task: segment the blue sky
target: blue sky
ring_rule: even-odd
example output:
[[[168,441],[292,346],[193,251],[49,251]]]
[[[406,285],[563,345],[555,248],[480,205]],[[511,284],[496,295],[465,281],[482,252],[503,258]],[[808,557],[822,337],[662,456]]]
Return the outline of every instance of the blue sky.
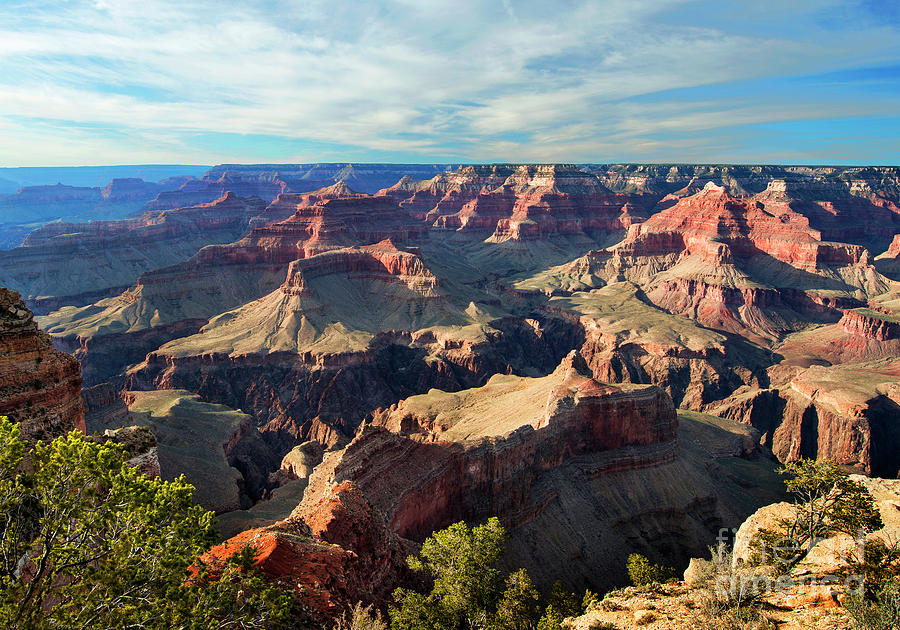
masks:
[[[900,4],[897,0],[599,0],[393,1],[295,0],[226,1],[154,0],[1,0],[0,5],[0,166],[172,163],[359,161],[425,162],[466,161],[628,161],[834,163],[899,164],[900,157]]]

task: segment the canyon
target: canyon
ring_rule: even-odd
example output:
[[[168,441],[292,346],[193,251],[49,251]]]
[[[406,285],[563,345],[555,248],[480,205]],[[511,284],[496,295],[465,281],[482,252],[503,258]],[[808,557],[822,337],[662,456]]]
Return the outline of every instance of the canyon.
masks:
[[[432,531],[464,518],[473,523],[497,515],[510,532],[508,566],[525,566],[542,589],[560,579],[573,588],[605,589],[624,581],[624,559],[633,550],[678,566],[703,552],[720,527],[736,525],[762,505],[780,499],[777,465],[804,457],[829,458],[861,474],[896,478],[900,467],[900,176],[898,168],[680,165],[223,165],[156,194],[136,182],[116,185],[120,198],[133,189],[134,212],[114,220],[49,222],[27,235],[21,247],[0,252],[0,285],[8,287],[10,330],[27,330],[39,350],[10,336],[9,351],[54,410],[28,420],[35,427],[79,426],[98,434],[140,424],[156,434],[160,477],[188,474],[199,503],[217,512],[226,543],[210,552],[225,557],[250,540],[261,550],[257,564],[272,576],[295,579],[305,604],[327,618],[360,599],[383,603],[393,587],[409,579],[403,559]],[[19,381],[9,380],[9,399],[27,407]]]

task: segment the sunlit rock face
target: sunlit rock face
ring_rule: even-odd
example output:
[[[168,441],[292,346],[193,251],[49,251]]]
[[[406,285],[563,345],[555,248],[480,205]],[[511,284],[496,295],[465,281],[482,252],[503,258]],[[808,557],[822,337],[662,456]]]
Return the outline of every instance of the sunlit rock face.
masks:
[[[49,336],[38,328],[31,313],[17,293],[0,287],[0,413],[19,423],[23,434],[28,440],[46,440],[62,435],[73,429],[85,430],[84,413],[80,395],[81,383],[78,362],[72,357],[52,348]]]

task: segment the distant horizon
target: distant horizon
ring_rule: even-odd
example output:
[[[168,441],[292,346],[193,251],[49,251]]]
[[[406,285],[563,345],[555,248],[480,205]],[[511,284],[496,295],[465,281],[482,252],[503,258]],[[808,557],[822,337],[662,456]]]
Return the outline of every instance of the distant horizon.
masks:
[[[284,161],[264,161],[255,162],[222,162],[209,164],[167,163],[120,163],[75,165],[71,164],[61,164],[14,166],[0,165],[0,172],[16,170],[39,169],[91,169],[159,167],[164,168],[204,168],[211,169],[224,166],[287,166],[334,165],[362,166],[369,165],[438,165],[481,166],[505,165],[514,166],[550,165],[572,164],[577,165],[611,165],[686,166],[763,166],[861,168],[868,167],[891,168],[900,168],[900,161],[893,163],[860,162],[854,163],[804,162],[729,162],[725,161],[629,160],[578,161],[570,160],[544,161],[469,161],[447,160],[393,161],[331,160],[314,160],[298,162]]]
[[[303,163],[291,162],[225,163],[210,165],[166,164],[129,164],[60,166],[0,167],[0,195],[14,194],[21,188],[61,185],[65,186],[102,188],[115,179],[137,177],[149,182],[161,181],[169,177],[185,176],[200,177],[214,169],[225,167],[247,167],[262,166],[276,168],[318,165],[383,166],[445,166],[449,167],[478,166],[512,166],[554,164],[569,164],[589,166],[672,166],[749,167],[818,168],[853,169],[858,168],[900,168],[898,165],[878,164],[855,164],[745,163],[675,162],[496,162],[353,162],[341,161],[331,162],[320,161]]]

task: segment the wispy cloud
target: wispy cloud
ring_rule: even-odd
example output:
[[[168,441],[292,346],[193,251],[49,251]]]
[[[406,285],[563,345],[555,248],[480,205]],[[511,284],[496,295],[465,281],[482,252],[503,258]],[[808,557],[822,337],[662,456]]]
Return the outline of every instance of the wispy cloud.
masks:
[[[365,3],[336,0],[270,0],[248,3],[158,0],[12,0],[0,8],[0,165],[141,161],[215,162],[248,160],[248,138],[258,143],[252,154],[278,160],[325,153],[347,160],[658,160],[720,158],[749,155],[738,127],[776,122],[890,115],[897,93],[874,90],[860,99],[861,85],[792,83],[790,77],[896,64],[900,56],[895,23],[870,20],[873,0],[859,0],[856,21],[843,20],[848,2],[764,1],[765,19],[745,3],[686,0],[565,0],[551,5],[533,0],[449,1],[399,0]],[[784,154],[777,138],[748,157],[760,160]],[[859,137],[862,152],[874,138]],[[735,89],[750,80],[753,89]]]

